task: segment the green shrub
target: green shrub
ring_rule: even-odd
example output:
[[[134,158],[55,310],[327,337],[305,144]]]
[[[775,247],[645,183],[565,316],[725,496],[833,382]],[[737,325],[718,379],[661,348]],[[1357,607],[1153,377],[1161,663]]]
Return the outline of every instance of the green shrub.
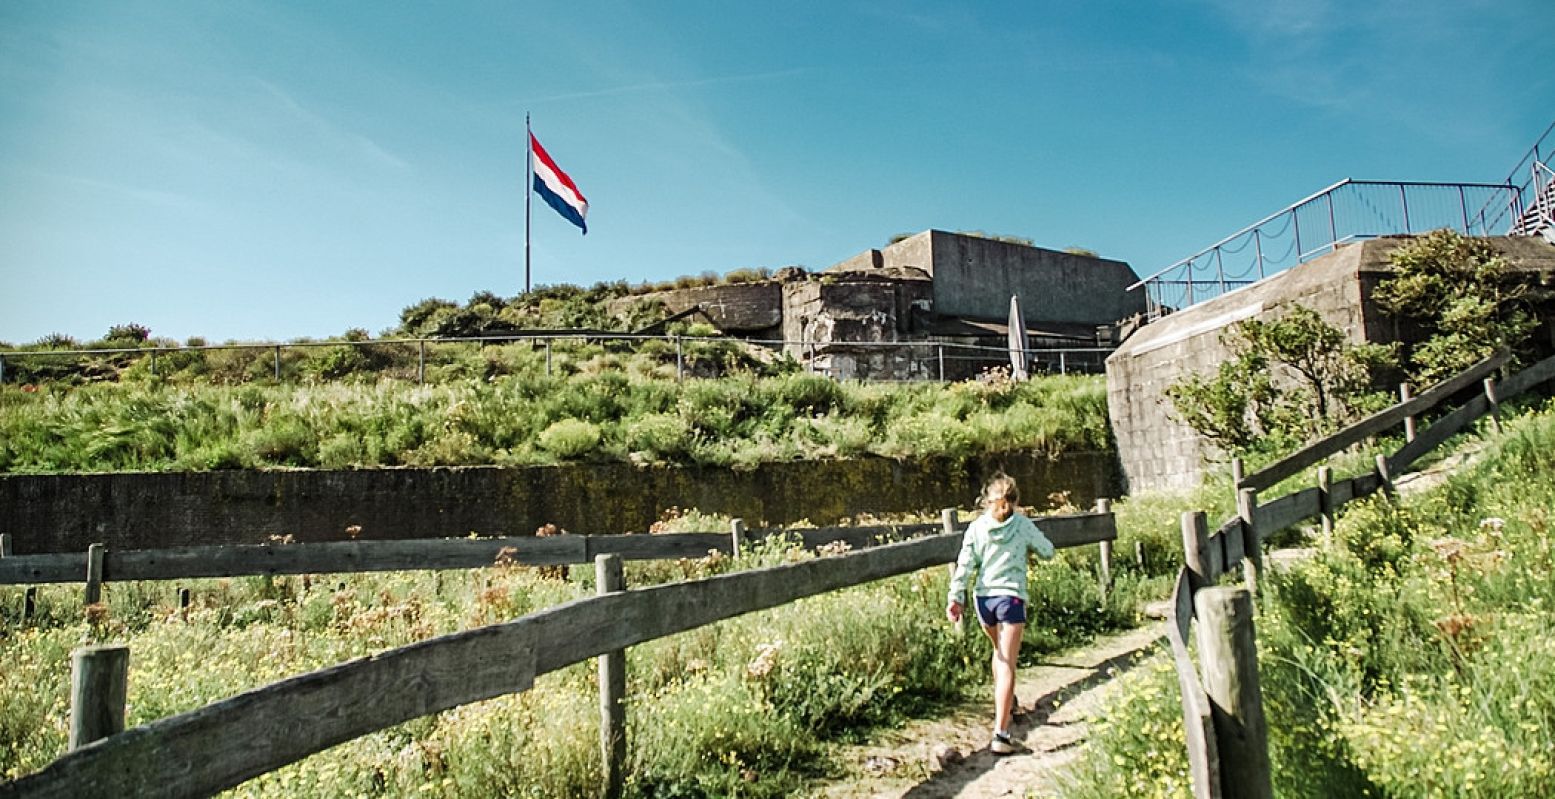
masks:
[[[300,467],[314,465],[316,461],[316,436],[303,419],[290,415],[277,415],[269,420],[264,426],[247,433],[245,443],[259,461],[273,465]]]
[[[537,442],[540,448],[561,458],[568,459],[578,458],[594,450],[600,442],[601,432],[599,426],[577,419],[563,419],[552,424],[541,432]]]
[[[846,384],[807,374],[677,381],[634,378],[618,370],[566,377],[523,374],[485,379],[482,351],[465,345],[440,345],[427,370],[471,369],[471,380],[421,386],[392,381],[353,384],[200,386],[152,383],[57,386],[33,393],[0,386],[0,469],[12,471],[239,468],[553,462],[568,456],[540,443],[541,434],[558,422],[572,418],[597,427],[594,457],[753,467],[769,460],[855,456],[873,452],[894,457],[955,456],[1017,450],[1057,452],[1094,446],[1091,429],[1106,426],[1099,378],[1056,392],[1023,386],[1002,391],[957,389],[959,396],[941,403],[946,390],[939,386]]]
[[[972,451],[973,432],[967,425],[952,416],[932,412],[897,419],[890,426],[884,441],[877,445],[875,452],[890,457],[901,458],[924,457],[947,455],[964,455]]]
[[[677,415],[659,413],[644,416],[629,425],[626,436],[626,444],[629,452],[640,453],[651,461],[677,460],[689,454],[694,446],[693,434],[690,426]]]

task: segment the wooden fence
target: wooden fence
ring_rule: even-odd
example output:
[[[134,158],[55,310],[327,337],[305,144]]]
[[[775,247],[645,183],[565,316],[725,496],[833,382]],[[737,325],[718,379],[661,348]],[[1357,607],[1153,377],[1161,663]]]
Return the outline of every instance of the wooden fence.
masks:
[[[148,581],[253,576],[483,568],[499,563],[542,566],[591,563],[601,554],[616,554],[626,560],[650,560],[706,557],[710,550],[736,555],[743,545],[778,535],[796,536],[807,550],[841,541],[854,549],[925,535],[948,528],[942,523],[746,531],[742,521],[734,519],[730,533],[531,536],[477,539],[427,539],[260,545],[233,545],[114,551],[94,544],[84,553],[56,553],[10,556],[9,534],[0,534],[0,585],[31,585],[53,583],[84,583],[87,605],[100,601],[102,583],[113,581]],[[1050,516],[1044,522],[1045,531],[1060,546],[1090,540],[1086,516]],[[1110,549],[1104,547],[1101,567],[1104,574],[1110,571]]]
[[[39,771],[0,786],[0,799],[35,797],[206,796],[345,741],[418,717],[473,702],[530,689],[536,676],[638,644],[811,596],[951,562],[960,548],[960,533],[945,533],[796,563],[580,599],[504,623],[451,634],[273,683],[198,709],[105,737],[63,756]],[[1039,524],[1061,548],[1115,540],[1115,517],[1108,512],[1040,518]],[[620,729],[618,711],[602,720],[605,729]]]
[[[1176,581],[1170,606],[1168,636],[1180,685],[1194,797],[1271,796],[1262,709],[1257,697],[1256,651],[1251,633],[1251,604],[1246,605],[1246,619],[1233,619],[1229,627],[1244,623],[1249,633],[1236,647],[1218,639],[1224,631],[1204,629],[1205,594],[1226,574],[1240,568],[1249,593],[1255,592],[1262,567],[1262,543],[1269,535],[1316,516],[1321,519],[1325,534],[1331,534],[1334,516],[1346,503],[1382,490],[1391,492],[1393,479],[1435,448],[1485,414],[1499,414],[1498,404],[1555,378],[1555,358],[1545,359],[1499,382],[1487,376],[1508,362],[1508,354],[1500,352],[1413,398],[1403,391],[1404,400],[1248,476],[1236,479],[1238,513],[1211,533],[1202,513],[1185,513],[1181,522],[1186,563]],[[1378,455],[1372,472],[1334,483],[1328,466],[1317,469],[1317,484],[1260,505],[1257,494],[1341,450],[1404,423],[1407,442],[1391,456]],[[1417,436],[1414,432],[1415,416],[1437,407],[1478,382],[1483,390],[1459,407],[1439,417]],[[1214,695],[1215,675],[1236,674],[1232,682],[1253,689],[1252,698]],[[1190,659],[1187,643],[1193,621],[1200,621],[1200,655],[1203,677]]]

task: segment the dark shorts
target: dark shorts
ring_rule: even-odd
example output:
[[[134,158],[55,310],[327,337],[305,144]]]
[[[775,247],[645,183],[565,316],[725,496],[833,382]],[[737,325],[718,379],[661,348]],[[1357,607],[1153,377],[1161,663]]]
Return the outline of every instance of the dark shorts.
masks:
[[[980,622],[985,626],[994,626],[1001,623],[1023,624],[1027,621],[1024,601],[1017,596],[975,596],[975,604]]]

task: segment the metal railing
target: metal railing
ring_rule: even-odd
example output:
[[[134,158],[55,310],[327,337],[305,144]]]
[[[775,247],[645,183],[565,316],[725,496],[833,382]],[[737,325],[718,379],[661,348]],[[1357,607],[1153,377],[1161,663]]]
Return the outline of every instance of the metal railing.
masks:
[[[1487,227],[1506,218],[1493,216],[1487,223],[1486,209],[1501,205],[1515,210],[1519,203],[1519,189],[1511,184],[1443,183],[1362,181],[1347,179],[1330,186],[1224,238],[1218,242],[1131,285],[1128,290],[1146,290],[1148,318],[1153,319],[1222,294],[1333,251],[1341,244],[1363,239],[1449,228],[1468,235],[1488,235],[1506,231]]]
[[[611,342],[637,348],[649,341],[662,341],[674,347],[675,378],[697,377],[707,373],[694,367],[696,359],[706,346],[724,344],[746,345],[788,353],[807,371],[841,379],[896,381],[961,379],[1009,362],[1009,348],[941,341],[888,342],[781,340],[585,332],[556,332],[477,337],[317,341],[282,343],[238,343],[166,347],[27,350],[0,351],[0,384],[27,379],[18,365],[31,361],[79,368],[86,358],[113,359],[116,368],[127,368],[134,360],[143,360],[150,375],[188,368],[188,361],[214,352],[231,351],[259,353],[240,366],[227,365],[234,383],[262,380],[259,373],[278,383],[308,375],[301,359],[308,350],[343,347],[382,353],[386,363],[352,370],[426,383],[429,366],[437,366],[440,354],[447,362],[450,347],[528,344],[543,351],[546,376],[561,371],[552,354],[573,345]],[[1105,371],[1105,359],[1115,348],[1093,347],[1031,348],[1024,351],[1034,373],[1100,373]],[[35,366],[29,374],[37,376],[41,368]]]
[[[1512,230],[1527,210],[1534,207],[1540,202],[1542,192],[1548,185],[1549,170],[1548,165],[1555,152],[1555,122],[1551,122],[1529,150],[1509,172],[1505,183],[1513,189],[1514,195],[1510,202],[1496,202],[1493,198],[1473,216],[1480,228],[1491,231]]]
[[[1532,198],[1518,217],[1512,228],[1512,235],[1534,236],[1546,228],[1555,227],[1555,171],[1541,161],[1536,161],[1532,167],[1530,184],[1533,188]]]

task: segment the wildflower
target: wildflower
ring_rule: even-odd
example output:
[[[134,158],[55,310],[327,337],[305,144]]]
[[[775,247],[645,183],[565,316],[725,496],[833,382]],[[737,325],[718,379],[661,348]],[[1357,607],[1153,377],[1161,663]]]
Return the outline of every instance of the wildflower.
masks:
[[[775,666],[778,655],[783,645],[783,641],[778,640],[770,643],[762,643],[757,645],[757,655],[747,666],[746,671],[748,676],[755,679],[765,678]]]
[[[1430,542],[1430,546],[1435,554],[1448,564],[1457,564],[1467,553],[1467,545],[1462,540],[1451,538],[1440,538]]]
[[[837,540],[817,547],[817,553],[823,557],[839,555],[845,554],[852,549],[851,545],[847,542],[843,540]]]

